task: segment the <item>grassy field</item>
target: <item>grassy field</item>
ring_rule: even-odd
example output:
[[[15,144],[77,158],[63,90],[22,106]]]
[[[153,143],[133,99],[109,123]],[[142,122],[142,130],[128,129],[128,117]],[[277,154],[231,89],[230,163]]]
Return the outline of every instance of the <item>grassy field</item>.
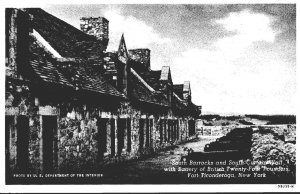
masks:
[[[230,116],[210,115],[203,115],[200,117],[200,121],[201,119],[203,123],[203,126],[227,126],[231,125],[235,126],[244,125],[269,125],[290,124],[295,124],[296,122],[296,116],[294,115],[238,115]]]

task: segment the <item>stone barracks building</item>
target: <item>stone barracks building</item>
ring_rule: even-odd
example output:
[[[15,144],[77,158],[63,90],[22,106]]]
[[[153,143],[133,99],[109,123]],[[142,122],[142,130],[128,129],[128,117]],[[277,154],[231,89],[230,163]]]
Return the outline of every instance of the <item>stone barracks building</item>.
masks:
[[[6,167],[9,172],[52,173],[90,172],[99,169],[108,163],[112,163],[140,157],[154,152],[165,147],[183,142],[195,136],[195,121],[201,113],[201,107],[192,103],[190,83],[187,81],[182,84],[176,85],[172,83],[171,69],[167,66],[162,66],[161,70],[151,70],[149,49],[137,49],[127,50],[124,37],[121,37],[119,48],[114,52],[106,52],[109,39],[109,21],[103,17],[95,18],[81,18],[81,31],[41,9],[34,8],[24,9],[12,9],[6,9],[6,102],[5,106],[6,144]]]

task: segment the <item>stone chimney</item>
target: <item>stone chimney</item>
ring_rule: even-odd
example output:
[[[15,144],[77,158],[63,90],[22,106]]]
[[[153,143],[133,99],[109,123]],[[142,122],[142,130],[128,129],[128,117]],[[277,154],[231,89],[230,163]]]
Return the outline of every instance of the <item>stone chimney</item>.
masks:
[[[191,93],[190,82],[188,81],[184,81],[183,90],[183,98],[185,101],[186,102],[191,102]]]
[[[102,41],[105,47],[107,47],[109,39],[109,22],[106,18],[102,17],[95,18],[91,17],[82,17],[80,20],[80,27],[82,31],[90,35],[91,35],[95,36],[98,40]]]
[[[173,88],[173,83],[171,75],[170,67],[168,66],[163,66],[161,71],[161,75],[159,80],[160,84],[160,91],[167,95],[168,101],[170,106],[172,104]]]
[[[138,64],[133,67],[136,71],[141,72],[149,71],[150,69],[150,50],[148,49],[131,49],[133,50],[128,50],[128,52],[130,59],[138,63]]]

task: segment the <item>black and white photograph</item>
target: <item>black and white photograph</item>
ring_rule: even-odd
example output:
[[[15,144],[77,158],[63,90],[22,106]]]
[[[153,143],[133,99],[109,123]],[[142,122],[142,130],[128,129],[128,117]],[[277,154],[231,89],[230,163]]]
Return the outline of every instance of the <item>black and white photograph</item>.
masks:
[[[200,4],[87,4],[44,4],[40,6],[5,7],[5,79],[5,136],[2,141],[5,146],[5,185],[205,185],[217,186],[222,184],[237,185],[276,184],[275,190],[281,187],[293,189],[296,185],[296,84],[296,3],[243,4]]]

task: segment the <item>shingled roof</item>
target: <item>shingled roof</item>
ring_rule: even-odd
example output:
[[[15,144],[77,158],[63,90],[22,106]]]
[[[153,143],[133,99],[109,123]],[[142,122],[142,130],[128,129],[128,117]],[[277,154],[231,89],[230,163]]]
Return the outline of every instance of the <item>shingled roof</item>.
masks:
[[[31,46],[30,59],[29,63],[36,75],[45,82],[49,82],[70,87],[72,87],[77,90],[83,90],[126,98],[126,96],[118,91],[106,78],[108,72],[112,71],[116,71],[115,63],[118,60],[117,53],[105,53],[106,47],[102,41],[93,36],[87,34],[74,27],[39,8],[28,8],[23,10],[31,16],[33,30],[44,39],[53,51],[49,51],[41,42],[33,37],[31,37]],[[163,65],[162,70],[156,71],[150,70],[150,50],[146,49],[131,50],[129,62],[133,69],[139,70],[136,76],[129,72],[129,81],[130,89],[129,93],[130,97],[139,101],[164,106],[169,106],[167,97],[159,91],[159,84],[161,80],[168,80],[170,75],[170,67]],[[175,86],[173,95],[176,99],[173,101],[176,108],[183,108],[182,95],[179,91],[183,91],[186,87],[184,85],[182,89]],[[52,53],[57,51],[57,56]],[[96,72],[94,68],[98,68]]]
[[[93,67],[83,61],[68,61],[64,62],[58,63],[58,68],[59,66],[60,71],[64,72],[65,76],[72,80],[73,80],[73,85],[74,85],[76,89],[80,89],[99,93],[112,95],[115,96],[124,97],[125,99],[125,95],[121,93],[104,79],[101,74],[96,74],[98,73],[93,72]]]
[[[147,87],[140,78],[139,78],[132,73],[131,73],[129,77],[129,84],[132,86],[131,91],[131,98],[133,98],[135,100],[163,106],[168,106],[168,102],[166,98],[161,94],[156,94],[155,92],[151,91]]]
[[[57,59],[53,58],[34,37],[30,36],[30,58],[29,63],[33,70],[40,79],[45,82],[49,82],[70,87],[71,87],[77,90],[81,90],[122,97],[126,97],[121,93],[119,92],[105,80],[104,80],[100,74],[95,74],[91,66],[83,60]]]
[[[140,74],[145,81],[149,84],[156,90],[159,90],[159,82],[161,75],[161,70],[156,70],[158,71],[149,70],[151,71],[141,72]]]
[[[179,96],[177,97],[181,97],[179,98],[183,99],[183,84],[174,84],[173,87],[174,92]]]
[[[143,79],[153,88],[157,91],[159,91],[160,84],[159,84],[162,77],[162,76],[166,76],[167,77],[169,72],[169,68],[168,66],[164,66],[163,70],[165,70],[165,74],[167,75],[162,75],[162,71],[161,70],[155,71],[152,70],[140,73]],[[173,85],[173,92],[174,90],[173,97],[173,106],[177,108],[182,110],[186,109],[186,105],[183,102],[183,84],[178,84],[180,85]],[[165,95],[164,97],[166,98]]]
[[[191,114],[192,114],[197,117],[201,114],[201,106],[198,106],[191,102],[190,102],[188,106],[189,109]]]
[[[59,53],[64,57],[72,57],[91,58],[95,58],[100,57],[105,48],[101,41],[97,40],[95,36],[88,35],[78,29],[67,23],[50,14],[39,8],[28,8],[24,10],[32,17],[32,24],[34,29]]]
[[[29,64],[32,68],[32,69],[38,77],[42,80],[46,82],[50,82],[56,84],[72,87],[74,87],[73,86],[67,78],[56,68],[55,61],[51,59],[50,55],[46,52],[42,46],[34,37],[30,36],[29,39]]]
[[[177,109],[180,110],[186,110],[187,108],[186,104],[184,103],[182,99],[180,99],[178,95],[175,93],[173,93],[172,100],[173,98],[172,103],[172,107]]]

